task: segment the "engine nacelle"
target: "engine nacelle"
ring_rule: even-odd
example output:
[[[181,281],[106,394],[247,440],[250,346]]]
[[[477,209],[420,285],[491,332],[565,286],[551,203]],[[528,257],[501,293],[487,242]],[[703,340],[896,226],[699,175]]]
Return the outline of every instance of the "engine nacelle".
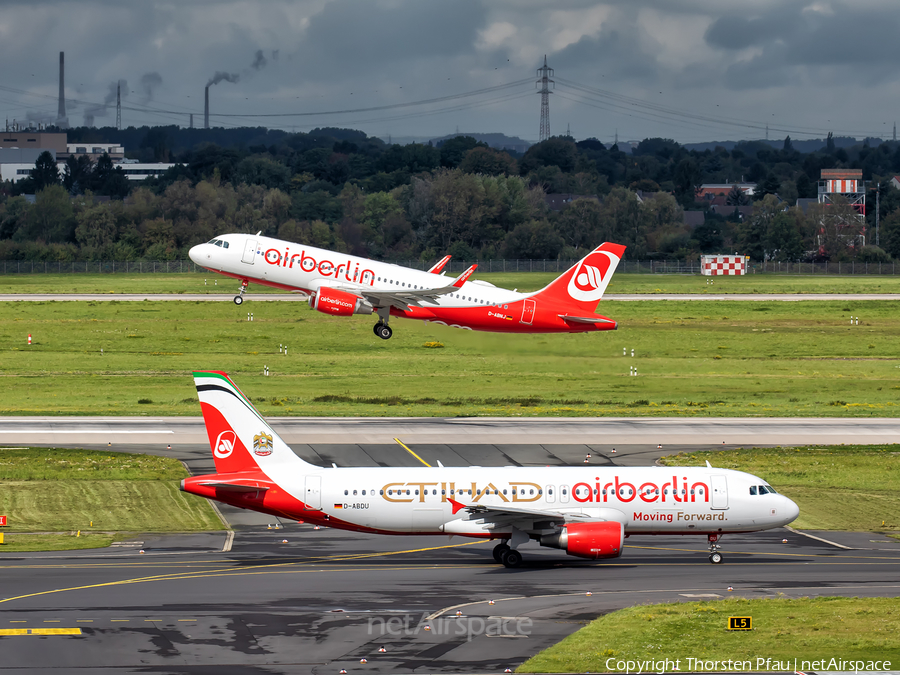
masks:
[[[354,314],[373,314],[373,307],[362,298],[354,294],[336,289],[321,286],[314,294],[310,296],[309,303],[311,307],[323,313],[340,316],[350,316]]]
[[[570,555],[589,559],[614,558],[621,556],[624,545],[624,528],[622,523],[613,521],[586,523],[570,523],[564,526],[560,531],[550,535],[542,535],[540,541],[541,546],[563,549]]]

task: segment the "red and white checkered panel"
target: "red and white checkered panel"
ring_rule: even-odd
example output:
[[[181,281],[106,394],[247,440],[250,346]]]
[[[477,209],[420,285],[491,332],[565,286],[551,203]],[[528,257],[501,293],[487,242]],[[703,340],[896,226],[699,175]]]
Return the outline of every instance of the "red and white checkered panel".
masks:
[[[702,267],[702,274],[710,276],[731,275],[745,275],[745,260],[743,256],[704,256]]]

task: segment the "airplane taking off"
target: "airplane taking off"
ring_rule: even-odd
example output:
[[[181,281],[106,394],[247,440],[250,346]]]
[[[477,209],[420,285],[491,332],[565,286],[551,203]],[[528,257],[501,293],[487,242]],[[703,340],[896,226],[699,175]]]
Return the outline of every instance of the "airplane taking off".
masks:
[[[710,563],[722,563],[718,540],[725,534],[750,532],[782,527],[798,517],[799,507],[759,478],[739,471],[706,467],[443,467],[393,467],[325,468],[310,464],[296,456],[225,373],[208,371],[193,373],[217,473],[182,479],[181,490],[235,506],[285,518],[349,531],[399,535],[455,535],[501,542],[492,550],[496,561],[511,569],[523,563],[518,546],[530,541],[587,559],[616,558],[622,554],[625,537],[633,535],[695,535],[708,537]]]
[[[391,316],[423,320],[471,330],[520,333],[573,333],[616,329],[617,322],[594,313],[625,249],[621,244],[604,243],[543,289],[533,293],[522,293],[499,288],[485,281],[469,280],[477,265],[472,266],[454,280],[439,274],[451,257],[447,256],[426,272],[257,235],[231,233],[218,236],[209,242],[192,247],[188,255],[198,266],[241,280],[241,289],[233,301],[239,305],[250,282],[308,294],[310,306],[324,313],[339,316],[375,313],[379,318],[373,330],[381,339],[389,339],[393,333],[388,323]]]

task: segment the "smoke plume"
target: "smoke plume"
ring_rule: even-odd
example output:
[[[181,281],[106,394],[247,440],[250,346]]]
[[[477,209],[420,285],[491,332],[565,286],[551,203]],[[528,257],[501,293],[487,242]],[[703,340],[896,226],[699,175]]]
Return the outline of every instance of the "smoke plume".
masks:
[[[140,89],[142,96],[141,104],[147,104],[152,100],[155,89],[162,85],[162,79],[158,72],[148,72],[141,77],[140,84]]]
[[[116,82],[110,83],[107,93],[102,104],[93,104],[88,106],[83,113],[85,126],[93,126],[96,117],[105,117],[110,106],[115,105],[117,97],[117,88],[121,87],[121,98],[125,100],[129,91],[127,80],[121,79]]]
[[[253,61],[250,67],[257,71],[263,68],[267,65],[267,60],[264,55],[262,50],[257,50]]]
[[[235,73],[229,73],[221,71],[217,71],[213,77],[207,82],[206,87],[215,85],[222,81],[226,81],[232,83],[237,83],[239,80],[239,75]]]

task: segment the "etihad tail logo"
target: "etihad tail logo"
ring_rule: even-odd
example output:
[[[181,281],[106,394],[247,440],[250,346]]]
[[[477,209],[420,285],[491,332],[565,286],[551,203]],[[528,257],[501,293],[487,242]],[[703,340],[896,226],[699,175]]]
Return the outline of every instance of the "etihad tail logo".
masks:
[[[570,280],[567,289],[569,296],[578,301],[591,301],[600,300],[605,290],[611,275],[607,273],[611,267],[615,267],[618,261],[618,257],[609,252],[600,250],[592,253],[580,262]]]
[[[236,434],[231,430],[227,430],[220,433],[217,438],[213,451],[215,457],[222,459],[229,457],[232,453],[234,449],[236,441]]]

